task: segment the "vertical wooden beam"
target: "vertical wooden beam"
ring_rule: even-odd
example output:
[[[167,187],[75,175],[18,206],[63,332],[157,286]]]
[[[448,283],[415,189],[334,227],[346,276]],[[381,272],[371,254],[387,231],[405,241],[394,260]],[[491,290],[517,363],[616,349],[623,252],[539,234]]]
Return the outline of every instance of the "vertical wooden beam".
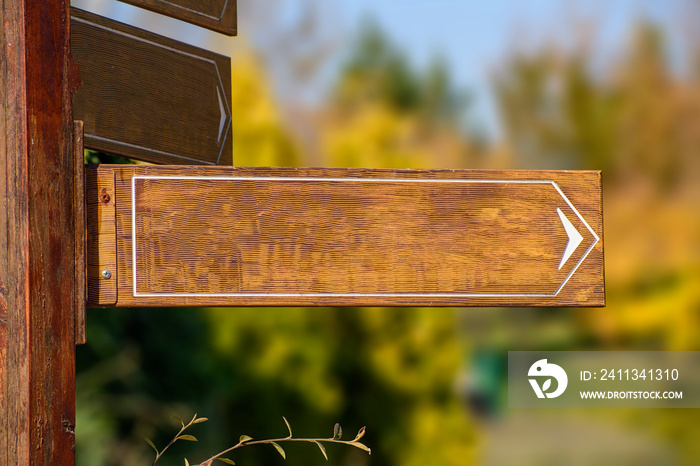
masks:
[[[84,157],[84,126],[83,121],[73,121],[73,139],[74,175],[74,196],[73,203],[75,223],[75,277],[74,281],[75,297],[75,326],[76,344],[86,344],[86,310],[87,296],[86,259],[87,235],[85,201],[85,181],[84,176],[85,172]]]
[[[0,4],[3,60],[0,70],[0,130],[2,134],[0,146],[0,276],[4,284],[0,293],[0,329],[0,416],[0,465],[74,465],[75,379],[75,319],[74,262],[75,242],[73,205],[74,163],[71,147],[72,134],[70,86],[69,31],[70,20],[68,0],[3,0]]]

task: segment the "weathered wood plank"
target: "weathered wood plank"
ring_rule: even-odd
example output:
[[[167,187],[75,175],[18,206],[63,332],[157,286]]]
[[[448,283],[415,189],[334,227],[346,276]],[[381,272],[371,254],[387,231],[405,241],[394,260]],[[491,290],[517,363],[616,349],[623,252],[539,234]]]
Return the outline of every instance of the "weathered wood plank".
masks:
[[[117,301],[117,278],[118,274],[116,248],[115,190],[114,175],[111,171],[102,170],[97,172],[97,176],[87,178],[86,207],[88,217],[87,228],[87,247],[88,253],[87,272],[88,300],[91,304],[102,305],[114,305]],[[108,278],[103,278],[103,272],[107,274]]]
[[[72,55],[80,67],[82,85],[73,100],[73,114],[75,119],[84,121],[85,147],[109,153],[156,163],[227,165],[232,164],[231,103],[231,71],[229,58],[77,9],[72,9]]]
[[[120,0],[120,1],[134,5],[206,28],[232,36],[237,35],[237,15],[236,0]]]
[[[2,417],[0,421],[0,463],[10,465],[74,465],[75,382],[74,211],[74,160],[71,148],[72,135],[69,45],[69,6],[66,0],[6,0],[0,3],[3,59],[0,68],[0,96],[2,100],[1,152],[3,188],[0,194],[0,230],[7,231],[2,236],[2,257],[0,275],[5,286],[2,294],[7,306],[6,337],[3,362]]]
[[[75,121],[73,127],[74,187],[73,207],[75,214],[75,311],[76,318],[75,327],[76,344],[84,344],[86,340],[86,316],[87,286],[86,275],[87,271],[86,256],[87,241],[86,226],[86,214],[85,205],[86,193],[84,177],[83,121]]]
[[[601,186],[599,172],[292,169],[266,169],[107,166],[89,170],[89,179],[112,171],[116,178],[118,279],[117,306],[271,305],[398,306],[464,306],[475,305],[600,306],[604,304]],[[571,241],[581,243],[566,252]]]

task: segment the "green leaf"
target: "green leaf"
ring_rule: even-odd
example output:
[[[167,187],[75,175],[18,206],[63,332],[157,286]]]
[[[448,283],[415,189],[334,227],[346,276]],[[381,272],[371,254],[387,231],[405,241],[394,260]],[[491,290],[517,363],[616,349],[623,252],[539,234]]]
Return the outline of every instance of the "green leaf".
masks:
[[[319,442],[314,440],[314,441],[321,451],[326,460],[328,460],[328,458],[326,450],[324,446]]]
[[[354,440],[355,441],[356,441],[362,438],[365,434],[366,427],[363,426],[358,432]]]
[[[351,441],[353,442],[350,442],[346,443],[355,447],[363,450],[371,454],[371,449],[365,445],[359,442]]]
[[[202,418],[198,418],[193,421],[194,424],[196,424],[208,421],[208,418],[204,417]]]
[[[149,438],[145,437],[143,437],[146,442],[154,449],[157,455],[160,453],[154,444]]]
[[[342,437],[342,429],[339,423],[336,423],[334,427],[333,439],[336,440],[340,440]]]
[[[184,426],[185,428],[185,425],[183,421],[179,417],[175,416],[171,416],[171,420],[172,419],[181,423],[183,428]]]
[[[276,443],[274,442],[270,442],[275,448],[282,457],[286,460],[286,454],[283,448]]]
[[[215,458],[218,460],[227,464],[234,465],[235,465],[234,461],[231,460],[227,458]]]
[[[191,435],[181,435],[176,438],[176,440],[185,440],[190,441],[197,442],[197,438]]]
[[[245,443],[251,440],[253,440],[253,438],[247,435],[241,435],[239,439],[239,443]]]
[[[195,413],[191,421],[190,422],[191,425],[197,418],[197,413]]]
[[[285,417],[283,415],[283,419],[288,429],[289,433],[289,438],[293,437],[292,436],[292,430],[289,423]]]

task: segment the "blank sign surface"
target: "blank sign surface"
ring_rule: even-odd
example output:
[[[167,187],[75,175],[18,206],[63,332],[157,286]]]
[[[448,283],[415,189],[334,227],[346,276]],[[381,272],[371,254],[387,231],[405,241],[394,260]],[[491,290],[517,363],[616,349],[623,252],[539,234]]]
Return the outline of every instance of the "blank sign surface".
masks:
[[[602,248],[600,212],[590,206],[576,206],[581,194],[566,188],[570,175],[557,180],[558,172],[513,172],[340,170],[322,169],[245,169],[153,167],[124,167],[116,170],[119,268],[119,300],[147,303],[208,303],[370,305],[390,302],[400,305],[467,305],[498,302],[504,305],[523,305],[531,302],[600,305],[602,300]],[[596,185],[596,172],[580,172],[586,184]]]

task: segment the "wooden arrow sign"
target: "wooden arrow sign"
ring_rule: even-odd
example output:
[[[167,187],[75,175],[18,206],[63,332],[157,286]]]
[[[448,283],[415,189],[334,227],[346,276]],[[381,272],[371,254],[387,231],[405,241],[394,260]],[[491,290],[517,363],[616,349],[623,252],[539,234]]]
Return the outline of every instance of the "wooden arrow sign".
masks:
[[[94,226],[88,260],[91,264],[89,303],[115,306],[286,306],[309,305],[350,306],[600,306],[604,305],[601,187],[599,172],[292,169],[258,168],[101,166],[87,170],[89,224]]]
[[[76,9],[72,9],[71,34],[72,56],[80,67],[81,85],[73,100],[73,118],[84,121],[85,147],[104,152],[156,163],[230,165],[232,161],[230,58],[226,57]]]
[[[158,13],[166,15],[229,35],[237,35],[237,24],[236,0],[121,0],[120,1],[142,7]]]

